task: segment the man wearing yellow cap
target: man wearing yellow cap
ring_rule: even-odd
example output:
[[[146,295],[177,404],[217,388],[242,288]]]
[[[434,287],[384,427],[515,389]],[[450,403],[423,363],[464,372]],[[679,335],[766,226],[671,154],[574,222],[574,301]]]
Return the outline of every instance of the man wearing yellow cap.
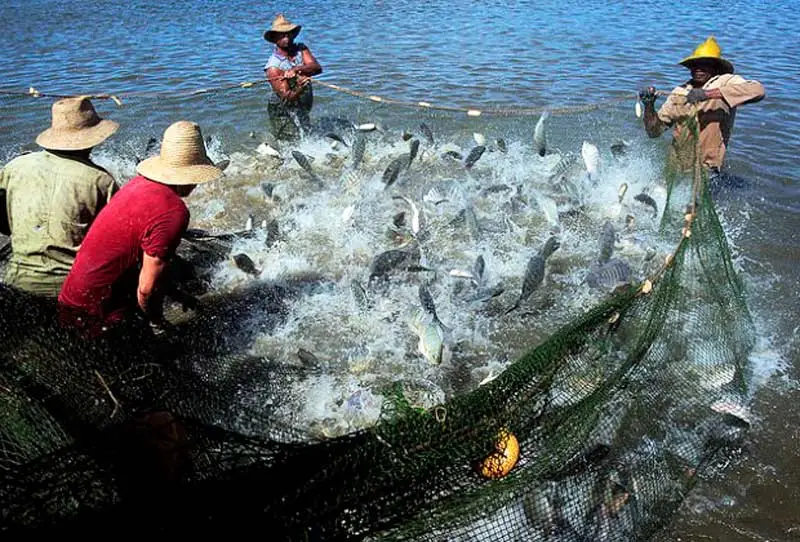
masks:
[[[682,85],[675,88],[658,111],[655,110],[656,91],[653,86],[642,90],[639,95],[644,104],[644,126],[649,137],[659,137],[667,127],[673,127],[673,139],[670,154],[670,164],[680,172],[689,172],[694,164],[695,141],[682,122],[694,116],[696,110],[700,126],[699,145],[703,167],[708,169],[711,178],[717,177],[723,164],[735,117],[737,107],[743,104],[757,102],[765,97],[765,89],[759,81],[746,79],[734,73],[733,65],[722,57],[720,47],[712,35],[696,48],[693,54],[679,62],[691,71],[691,79]]]

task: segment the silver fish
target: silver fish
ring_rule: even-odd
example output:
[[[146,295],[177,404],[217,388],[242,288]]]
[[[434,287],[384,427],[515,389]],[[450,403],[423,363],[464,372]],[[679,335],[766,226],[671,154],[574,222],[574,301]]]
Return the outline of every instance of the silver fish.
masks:
[[[420,230],[420,213],[418,208],[414,202],[408,198],[404,196],[394,196],[394,199],[400,199],[404,201],[409,205],[411,212],[411,221],[410,225],[412,233],[416,235]]]
[[[616,239],[616,232],[611,222],[606,221],[603,228],[600,238],[600,255],[597,261],[601,264],[608,262],[612,256]]]
[[[311,167],[310,163],[305,155],[299,151],[293,150],[291,154],[296,161],[304,171],[308,174],[312,181],[320,185],[324,185],[320,178],[316,175]]]
[[[539,156],[543,157],[546,153],[546,134],[545,123],[550,114],[549,111],[545,111],[539,119],[535,127],[534,134],[534,149]]]
[[[420,129],[422,133],[427,140],[428,144],[433,145],[435,144],[433,133],[429,126],[423,122],[420,125]]]
[[[440,365],[444,357],[445,331],[439,322],[431,314],[424,310],[417,310],[410,323],[410,327],[417,335],[419,339],[418,344],[418,350],[432,365]]]
[[[599,152],[596,146],[586,141],[584,141],[582,145],[581,153],[588,176],[590,181],[595,182],[598,180],[600,163],[600,159]]]
[[[566,153],[556,164],[551,171],[549,177],[551,181],[562,175],[566,173],[569,168],[573,166],[577,160],[577,156],[570,153]]]
[[[523,279],[522,290],[520,295],[514,306],[507,310],[505,315],[515,310],[540,286],[543,281],[545,272],[545,263],[547,258],[561,246],[556,237],[551,236],[545,243],[540,251],[531,257],[527,265],[525,275]]]
[[[409,163],[407,154],[405,154],[391,161],[384,172],[382,179],[387,188],[395,183],[400,173]]]
[[[599,265],[594,265],[586,277],[586,282],[590,288],[595,288],[612,289],[620,285],[628,284],[632,276],[632,272],[629,265],[625,262],[616,258]]]
[[[410,166],[416,156],[417,156],[420,144],[419,140],[413,139],[410,143],[410,148],[408,160],[408,166]]]
[[[352,166],[354,169],[358,167],[362,161],[366,146],[366,139],[363,134],[358,134],[353,145],[352,150]]]
[[[340,143],[346,147],[348,147],[347,143],[338,135],[334,133],[328,133],[324,135],[327,138],[337,142]]]
[[[478,285],[482,284],[484,280],[485,261],[482,255],[479,255],[476,260],[473,266],[472,273]]]
[[[245,273],[257,276],[260,274],[251,258],[245,254],[241,253],[233,256],[233,259],[236,266]]]
[[[640,193],[634,197],[635,200],[647,205],[653,209],[654,216],[658,216],[658,208],[657,204],[654,199],[650,196],[644,193]]]
[[[473,165],[477,162],[486,150],[485,146],[479,145],[471,150],[464,163],[464,167],[467,169],[471,169]]]

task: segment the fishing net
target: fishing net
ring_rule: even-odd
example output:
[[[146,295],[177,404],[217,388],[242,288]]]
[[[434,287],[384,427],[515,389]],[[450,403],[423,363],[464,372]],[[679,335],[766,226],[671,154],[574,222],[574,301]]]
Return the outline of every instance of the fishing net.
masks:
[[[671,175],[661,232],[676,248],[648,279],[621,287],[531,349],[491,381],[430,408],[414,406],[400,385],[387,389],[381,419],[374,426],[341,436],[315,439],[284,421],[286,405],[301,399],[292,383],[323,373],[324,367],[283,364],[235,351],[246,327],[229,324],[243,314],[269,328],[287,317],[285,300],[299,297],[315,286],[312,280],[249,287],[208,302],[218,304],[212,316],[195,319],[181,341],[153,342],[131,327],[97,340],[84,340],[60,324],[52,305],[4,286],[0,291],[3,315],[0,324],[0,529],[6,534],[49,533],[227,535],[254,530],[272,540],[644,540],[660,530],[696,481],[713,469],[725,449],[736,443],[746,425],[738,413],[747,396],[748,356],[754,336],[742,285],[734,270],[727,242],[701,169],[690,175]]]

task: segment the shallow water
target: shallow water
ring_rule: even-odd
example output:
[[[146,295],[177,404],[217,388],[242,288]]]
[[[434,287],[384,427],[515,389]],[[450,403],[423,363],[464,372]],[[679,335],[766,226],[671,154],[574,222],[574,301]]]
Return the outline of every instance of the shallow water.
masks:
[[[198,121],[208,136],[213,159],[231,158],[228,184],[204,187],[189,199],[195,227],[240,228],[251,213],[256,220],[289,215],[288,239],[265,251],[262,237],[236,247],[252,256],[264,280],[321,270],[330,285],[294,307],[293,319],[276,337],[261,337],[253,351],[277,357],[293,354],[299,346],[363,372],[377,360],[404,360],[382,371],[411,371],[422,403],[475,384],[541,337],[519,338],[514,326],[494,326],[498,314],[463,311],[443,289],[433,291],[442,320],[456,329],[456,342],[487,363],[469,367],[437,383],[434,369],[417,354],[413,333],[376,317],[409,311],[418,300],[415,287],[399,285],[368,316],[342,321],[341,315],[353,309],[347,281],[363,278],[372,255],[390,246],[385,227],[406,204],[383,197],[380,178],[389,159],[408,150],[401,131],[415,132],[423,120],[442,136],[433,149],[425,144],[404,190],[419,205],[433,182],[460,181],[483,185],[504,183],[541,187],[551,162],[533,156],[530,142],[538,115],[518,117],[479,116],[396,108],[340,95],[317,85],[315,116],[343,116],[355,123],[378,122],[385,131],[371,133],[364,175],[353,194],[337,186],[348,149],[333,149],[325,138],[312,138],[298,146],[282,148],[283,163],[260,155],[255,151],[266,135],[265,87],[191,96],[191,91],[262,78],[268,50],[260,35],[277,9],[305,25],[301,36],[326,69],[322,79],[372,95],[466,107],[557,107],[587,105],[632,94],[646,83],[667,90],[687,77],[677,62],[712,32],[741,75],[760,79],[767,86],[767,100],[740,108],[728,162],[732,173],[749,181],[752,187],[724,195],[718,204],[737,262],[746,279],[750,303],[762,336],[757,368],[762,381],[753,407],[757,419],[748,444],[719,481],[699,486],[663,540],[782,540],[798,534],[797,421],[797,314],[800,209],[796,152],[800,142],[796,32],[800,17],[792,4],[702,3],[677,8],[654,2],[593,6],[576,2],[522,2],[510,6],[441,2],[308,2],[300,6],[230,2],[125,3],[87,2],[79,10],[69,2],[7,0],[0,13],[13,30],[0,38],[0,54],[4,60],[3,90],[119,94],[125,106],[96,100],[99,111],[122,122],[121,132],[96,151],[96,159],[123,181],[129,179],[147,140],[181,117]],[[578,284],[597,245],[602,210],[607,208],[622,181],[632,185],[628,197],[656,184],[668,138],[647,139],[629,99],[587,113],[554,115],[548,125],[548,144],[555,152],[579,154],[584,139],[597,145],[606,165],[604,189],[591,199],[597,232],[584,225],[565,226],[541,293],[528,310],[537,310],[542,336],[590,302],[589,293]],[[467,239],[436,245],[433,262],[467,268],[482,251],[492,279],[511,281],[496,310],[511,304],[530,251],[545,240],[551,229],[538,210],[516,229],[495,219],[511,198],[501,192],[476,201],[476,215],[498,229],[478,244]],[[1,96],[0,157],[9,158],[27,146],[48,123],[50,100]],[[466,153],[475,145],[473,133],[507,140],[509,153],[487,152],[468,175],[463,168],[436,159],[447,143]],[[369,415],[377,411],[370,395],[350,400],[358,388],[350,381],[337,398],[322,380],[317,394],[342,411],[355,405]],[[296,149],[313,157],[329,188],[316,194],[288,153]],[[217,288],[234,287],[250,278],[226,263],[214,274]],[[267,201],[257,184],[282,180],[283,205]],[[631,143],[627,158],[620,163],[609,154],[609,146],[620,138]],[[308,402],[308,417],[324,417],[324,404]],[[350,220],[340,220],[347,207],[359,201]],[[459,281],[446,277],[449,289]],[[646,213],[635,224],[646,225]]]

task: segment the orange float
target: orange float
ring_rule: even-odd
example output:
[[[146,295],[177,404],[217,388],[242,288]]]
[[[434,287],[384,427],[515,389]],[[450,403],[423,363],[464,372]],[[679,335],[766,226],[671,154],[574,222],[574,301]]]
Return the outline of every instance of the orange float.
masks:
[[[504,477],[511,471],[518,461],[520,449],[518,441],[514,434],[503,428],[500,432],[495,446],[495,450],[482,461],[479,466],[479,473],[486,478],[492,479],[496,479]]]

